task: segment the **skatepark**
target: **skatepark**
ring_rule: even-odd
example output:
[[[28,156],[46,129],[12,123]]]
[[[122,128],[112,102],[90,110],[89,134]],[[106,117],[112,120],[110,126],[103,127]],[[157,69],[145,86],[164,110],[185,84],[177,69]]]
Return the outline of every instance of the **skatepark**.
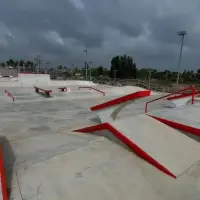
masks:
[[[0,168],[1,188],[0,199],[5,200],[11,199],[16,200],[77,200],[81,199],[96,200],[130,200],[134,199],[147,200],[198,200],[200,192],[200,133],[199,116],[200,106],[198,98],[199,92],[192,86],[173,94],[158,93],[141,88],[132,86],[117,87],[105,85],[97,85],[89,81],[52,81],[48,74],[19,74],[19,76],[0,80],[0,142],[1,146],[0,157]]]

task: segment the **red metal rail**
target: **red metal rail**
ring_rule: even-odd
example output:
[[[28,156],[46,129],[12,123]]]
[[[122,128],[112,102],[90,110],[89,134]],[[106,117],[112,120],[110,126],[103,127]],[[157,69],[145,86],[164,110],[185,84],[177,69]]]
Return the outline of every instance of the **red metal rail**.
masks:
[[[1,199],[4,200],[8,200],[7,192],[6,183],[5,172],[3,164],[3,158],[2,147],[0,147],[0,177],[1,181],[0,179],[1,183],[1,194],[3,198]]]
[[[79,89],[87,89],[91,90],[91,89],[103,94],[103,96],[105,96],[105,92],[102,91],[92,87],[82,87],[84,86],[77,88]]]
[[[13,103],[15,101],[15,97],[7,90],[5,90],[5,92],[7,95],[8,96],[13,100]]]
[[[188,90],[192,90],[192,104],[194,104],[194,98],[196,90],[197,89],[193,86],[188,86],[190,87],[187,87],[183,89],[173,93],[160,97],[152,100],[146,103],[145,108],[145,113],[147,113],[148,109],[148,104],[156,101],[159,100],[163,99],[172,95],[179,94],[181,92]]]

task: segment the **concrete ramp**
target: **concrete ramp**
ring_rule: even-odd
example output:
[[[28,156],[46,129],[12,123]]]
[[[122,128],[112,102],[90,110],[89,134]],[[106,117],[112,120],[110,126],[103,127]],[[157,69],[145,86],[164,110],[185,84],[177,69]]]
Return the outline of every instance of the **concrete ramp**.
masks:
[[[199,136],[200,136],[200,125],[199,121],[200,117],[200,108],[198,104],[192,104],[194,105],[190,105],[178,107],[171,109],[167,109],[155,110],[148,113],[148,115],[158,120],[163,123],[167,124],[167,125],[179,130],[189,133]]]
[[[32,74],[20,73],[19,75],[19,79],[21,86],[27,87],[25,86],[41,85],[49,85],[51,81],[50,79],[50,75],[48,74]]]
[[[95,126],[77,130],[75,131],[86,132],[92,132],[107,129],[111,132],[124,143],[130,147],[135,153],[160,170],[169,175],[175,178],[179,176],[190,167],[198,161],[200,160],[200,145],[195,141],[182,134],[178,131],[150,117],[143,114],[136,116],[122,119],[107,123],[102,124]]]

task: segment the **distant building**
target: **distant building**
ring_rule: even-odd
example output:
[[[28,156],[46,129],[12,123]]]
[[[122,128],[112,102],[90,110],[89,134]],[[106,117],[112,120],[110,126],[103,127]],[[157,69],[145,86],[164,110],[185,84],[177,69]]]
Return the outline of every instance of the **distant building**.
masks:
[[[0,76],[3,77],[17,77],[18,75],[18,70],[13,68],[13,67],[10,66],[6,68],[4,67],[0,68]]]

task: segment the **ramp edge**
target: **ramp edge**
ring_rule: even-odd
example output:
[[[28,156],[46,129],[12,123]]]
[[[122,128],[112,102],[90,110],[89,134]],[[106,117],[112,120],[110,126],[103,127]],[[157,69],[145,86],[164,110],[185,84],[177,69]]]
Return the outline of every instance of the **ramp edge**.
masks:
[[[199,136],[200,136],[200,129],[190,126],[176,122],[169,120],[159,117],[147,114],[148,116],[153,118],[171,127],[179,130],[184,131],[188,133],[193,134]]]
[[[103,124],[99,124],[92,126],[90,126],[85,128],[74,130],[74,132],[78,132],[89,133],[97,131],[107,130],[111,132],[111,133],[125,144],[134,152],[140,157],[145,160],[152,165],[158,169],[171,177],[175,179],[177,178],[175,175],[162,165],[159,163],[153,158],[149,155],[133,142],[125,136],[119,131],[110,124],[108,123],[101,123]]]

